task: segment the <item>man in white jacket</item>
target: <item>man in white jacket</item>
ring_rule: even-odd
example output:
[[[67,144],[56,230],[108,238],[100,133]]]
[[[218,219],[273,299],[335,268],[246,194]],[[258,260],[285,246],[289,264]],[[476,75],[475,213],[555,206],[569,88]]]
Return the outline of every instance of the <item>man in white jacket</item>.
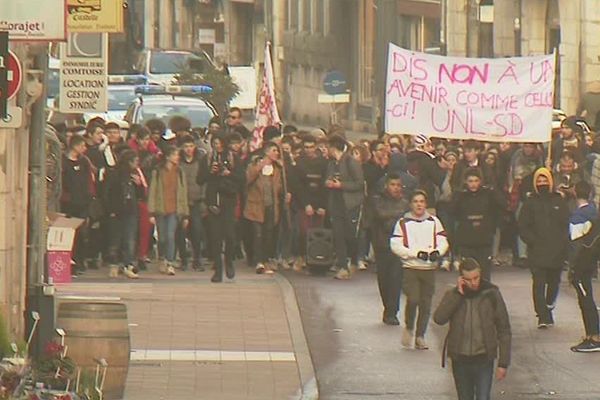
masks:
[[[416,321],[416,339],[414,339],[415,349],[426,350],[428,346],[424,339],[430,315],[431,303],[435,288],[435,271],[438,266],[438,262],[448,249],[448,243],[445,230],[439,219],[427,212],[427,196],[425,192],[415,191],[410,198],[410,211],[396,223],[390,242],[391,251],[402,259],[404,271],[403,284],[403,290],[407,298],[405,310],[405,327],[402,337],[402,346],[411,347],[415,333],[415,319]]]

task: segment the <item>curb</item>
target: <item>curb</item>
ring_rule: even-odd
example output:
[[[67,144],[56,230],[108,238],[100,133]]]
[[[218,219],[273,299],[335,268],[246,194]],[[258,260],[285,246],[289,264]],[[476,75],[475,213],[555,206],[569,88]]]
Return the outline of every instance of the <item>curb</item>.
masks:
[[[319,392],[313,364],[303,327],[294,289],[288,280],[283,275],[275,274],[274,277],[281,289],[282,293],[292,341],[298,367],[301,387],[294,399],[301,400],[319,400]]]

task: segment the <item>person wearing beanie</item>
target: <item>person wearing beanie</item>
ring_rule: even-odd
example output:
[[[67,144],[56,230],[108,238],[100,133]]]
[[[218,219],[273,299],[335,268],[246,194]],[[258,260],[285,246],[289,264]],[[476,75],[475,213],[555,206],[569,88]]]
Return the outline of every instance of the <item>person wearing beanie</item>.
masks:
[[[481,268],[482,277],[486,280],[491,281],[491,268],[490,261],[492,250],[493,239],[501,212],[506,208],[506,202],[503,196],[496,190],[484,187],[480,168],[471,168],[465,171],[464,190],[455,192],[452,205],[452,213],[456,220],[456,228],[453,245],[458,248],[458,252],[461,257],[476,259]]]
[[[562,155],[565,151],[569,151],[574,155],[575,161],[580,162],[584,161],[584,150],[583,129],[580,124],[580,120],[575,116],[569,116],[561,122],[560,136],[552,142],[552,163],[553,169],[557,165]]]
[[[448,165],[443,161],[438,161],[433,153],[434,149],[430,139],[422,133],[413,137],[413,142],[414,150],[407,154],[407,158],[409,166],[409,171],[413,176],[417,177],[418,183],[418,188],[426,192],[429,202],[429,208],[435,208],[435,200],[436,186],[439,190],[448,172],[443,167]]]
[[[540,168],[535,171],[533,178],[534,191],[524,203],[518,220],[519,234],[528,247],[528,263],[531,270],[533,282],[533,301],[538,320],[538,328],[546,328],[554,325],[553,310],[558,293],[562,270],[567,256],[569,240],[569,212],[566,202],[561,195],[553,191],[553,178],[551,172],[546,168]]]

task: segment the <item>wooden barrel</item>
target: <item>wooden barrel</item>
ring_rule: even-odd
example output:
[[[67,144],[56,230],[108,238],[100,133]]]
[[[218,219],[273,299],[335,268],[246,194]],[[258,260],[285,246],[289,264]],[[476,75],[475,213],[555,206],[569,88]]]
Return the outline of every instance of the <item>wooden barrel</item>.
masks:
[[[94,375],[97,364],[95,360],[104,358],[108,364],[108,368],[104,388],[104,399],[111,400],[118,400],[123,398],[129,363],[130,347],[130,339],[126,305],[119,303],[72,302],[60,304],[57,317],[56,325],[65,331],[65,343],[68,347],[67,355],[83,370]]]

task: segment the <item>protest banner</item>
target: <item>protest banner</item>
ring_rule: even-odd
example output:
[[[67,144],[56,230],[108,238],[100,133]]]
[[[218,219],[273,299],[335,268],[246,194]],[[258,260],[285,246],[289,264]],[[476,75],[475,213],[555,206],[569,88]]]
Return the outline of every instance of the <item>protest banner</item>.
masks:
[[[432,55],[406,50],[390,43],[388,58],[385,115],[385,132],[400,134],[422,134],[449,139],[469,139],[500,142],[546,142],[550,140],[554,94],[555,64],[555,55],[493,59],[448,57]]]
[[[62,45],[61,50],[60,82],[59,99],[59,112],[66,113],[104,112],[108,109],[107,93],[107,74],[108,34],[96,33],[74,33],[69,35],[67,43]]]

